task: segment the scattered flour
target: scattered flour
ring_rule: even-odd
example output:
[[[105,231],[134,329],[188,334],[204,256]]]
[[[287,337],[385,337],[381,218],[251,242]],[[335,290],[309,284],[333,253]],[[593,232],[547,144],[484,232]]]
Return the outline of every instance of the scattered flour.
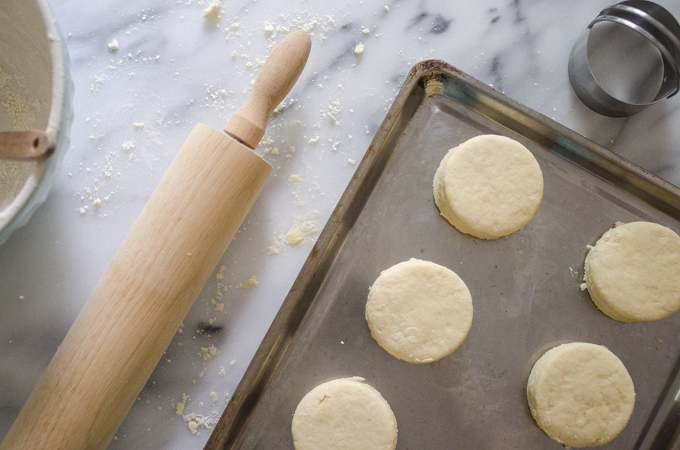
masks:
[[[192,413],[182,416],[186,422],[191,434],[195,435],[200,434],[199,429],[202,428],[209,430],[212,429],[212,425],[217,424],[217,419],[192,412]]]
[[[319,216],[318,210],[302,216],[295,216],[292,225],[286,234],[271,239],[271,244],[268,248],[269,254],[277,254],[287,246],[296,246],[303,242],[307,238],[313,237],[319,234],[322,228],[320,223],[316,220]]]

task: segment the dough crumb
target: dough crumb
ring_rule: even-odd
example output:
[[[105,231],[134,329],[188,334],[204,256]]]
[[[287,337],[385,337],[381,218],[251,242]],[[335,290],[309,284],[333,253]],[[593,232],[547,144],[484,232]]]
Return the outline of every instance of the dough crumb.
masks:
[[[108,50],[114,52],[119,50],[119,45],[117,40],[113,38],[112,42],[108,43]]]
[[[213,402],[213,403],[217,403],[219,401],[218,394],[215,392],[213,391],[209,394]]]
[[[211,429],[211,425],[217,423],[217,421],[211,418],[198,414],[192,412],[192,413],[183,416],[183,418],[186,422],[191,434],[195,435],[200,434],[198,430],[202,427],[209,430]]]
[[[365,46],[361,43],[360,43],[355,47],[354,52],[356,55],[360,55],[364,52]]]
[[[219,271],[217,272],[215,278],[217,279],[215,280],[220,280],[224,279],[224,271],[226,270],[226,266],[221,266]]]
[[[289,178],[289,182],[294,183],[298,183],[303,181],[301,175],[297,174],[291,174]]]
[[[255,287],[259,284],[256,278],[254,275],[248,279],[244,284],[244,288],[249,289],[253,287]]]
[[[140,129],[144,128],[145,124],[142,122],[135,122],[134,125],[135,128],[140,128]]]
[[[270,22],[266,21],[264,23],[264,31],[268,32],[269,33],[274,33],[275,29],[273,25]]]
[[[588,286],[587,288],[587,283],[583,282],[585,283],[581,283],[580,286],[581,291],[583,291],[587,290]]]
[[[389,12],[389,6],[385,5],[384,8],[385,11],[388,12]]]
[[[175,412],[176,414],[181,416],[184,410],[186,404],[190,397],[183,393],[181,399],[181,401],[177,403]]]
[[[353,165],[357,162],[353,159],[348,159],[348,163],[351,165]]]
[[[213,345],[209,346],[211,347],[201,347],[201,351],[203,359],[207,361],[208,360],[215,356],[219,353],[219,350]]]
[[[220,19],[219,13],[222,5],[220,0],[212,0],[207,8],[203,10],[203,18],[210,20]]]
[[[287,237],[289,245],[293,245],[294,246],[299,244],[304,238],[304,234],[303,236],[302,232],[298,226],[294,226],[287,232]]]
[[[284,99],[273,111],[273,113],[280,113],[287,105]]]
[[[268,247],[269,253],[272,254],[278,254],[286,245],[293,246],[300,244],[306,237],[320,233],[322,227],[320,223],[314,219],[319,217],[318,211],[312,211],[314,212],[301,216],[295,216],[291,227],[286,234],[278,237],[274,236],[272,238],[272,245]]]

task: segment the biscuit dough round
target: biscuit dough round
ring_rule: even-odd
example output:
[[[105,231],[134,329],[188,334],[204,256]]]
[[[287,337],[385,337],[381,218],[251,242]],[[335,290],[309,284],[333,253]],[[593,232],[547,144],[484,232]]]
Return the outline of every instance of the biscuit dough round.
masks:
[[[470,139],[449,151],[441,162],[436,172],[433,185],[433,191],[435,202],[443,216],[460,231],[483,239],[494,239],[508,235],[521,229],[531,220],[539,208],[543,195],[543,179],[540,167],[532,153],[520,143],[507,137],[495,135],[481,135]]]
[[[296,408],[292,422],[292,433],[295,450],[395,450],[397,439],[397,424],[396,419],[389,405],[377,390],[362,382],[364,378],[356,378],[338,379],[321,384],[305,395]]]
[[[415,259],[397,264],[382,272],[370,289],[365,314],[372,336],[382,348],[397,358],[412,363],[428,363],[447,356],[460,346],[470,330],[473,314],[472,298],[466,285],[459,276],[447,268],[431,262]]]
[[[603,346],[586,343],[568,343],[556,347],[548,351],[537,361],[532,370],[527,385],[527,398],[533,416],[540,428],[551,438],[567,447],[590,447],[604,445],[612,440],[624,429],[632,414],[635,401],[635,395],[633,382],[624,365],[613,353]]]
[[[586,286],[593,301],[599,309],[613,319],[624,322],[636,322],[660,320],[680,310],[680,236],[667,227],[648,222],[632,222],[625,224],[619,224],[605,233],[588,253],[585,263],[585,272]]]

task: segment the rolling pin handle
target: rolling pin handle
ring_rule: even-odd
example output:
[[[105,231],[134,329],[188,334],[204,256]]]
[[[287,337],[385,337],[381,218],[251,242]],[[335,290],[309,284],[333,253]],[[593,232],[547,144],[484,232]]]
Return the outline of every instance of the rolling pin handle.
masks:
[[[241,142],[252,149],[256,148],[264,134],[268,120],[274,110],[285,98],[299,77],[307,61],[311,47],[311,39],[306,32],[299,30],[287,35],[276,47],[266,61],[256,80],[251,93],[244,105],[237,111],[233,115],[224,128],[225,133]]]

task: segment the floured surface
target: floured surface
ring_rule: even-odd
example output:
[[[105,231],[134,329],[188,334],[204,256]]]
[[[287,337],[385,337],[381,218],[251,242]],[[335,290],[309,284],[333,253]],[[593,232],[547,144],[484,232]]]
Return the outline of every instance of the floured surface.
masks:
[[[447,268],[428,261],[411,259],[395,265],[382,272],[370,289],[366,306],[366,319],[372,335],[381,346],[396,358],[412,363],[421,364],[433,362],[447,356],[460,346],[470,330],[473,316],[473,307],[471,295],[463,280],[452,271]]]
[[[538,425],[553,439],[567,447],[589,447],[603,445],[613,440],[625,427],[633,411],[635,403],[635,394],[633,382],[625,367],[618,357],[603,346],[585,343],[562,344],[545,353],[536,363],[533,368],[527,384],[527,395],[532,414]]]
[[[397,421],[388,404],[378,391],[363,382],[363,378],[353,378],[349,379],[338,379],[321,384],[308,393],[300,402],[295,411],[292,421],[292,435],[296,450],[394,450],[397,442]]]
[[[612,318],[624,322],[636,322],[660,320],[680,310],[680,238],[673,230],[657,224],[646,222],[634,222],[626,224],[620,224],[605,233],[588,253],[585,264],[585,278],[588,291],[592,299],[599,309]]]

